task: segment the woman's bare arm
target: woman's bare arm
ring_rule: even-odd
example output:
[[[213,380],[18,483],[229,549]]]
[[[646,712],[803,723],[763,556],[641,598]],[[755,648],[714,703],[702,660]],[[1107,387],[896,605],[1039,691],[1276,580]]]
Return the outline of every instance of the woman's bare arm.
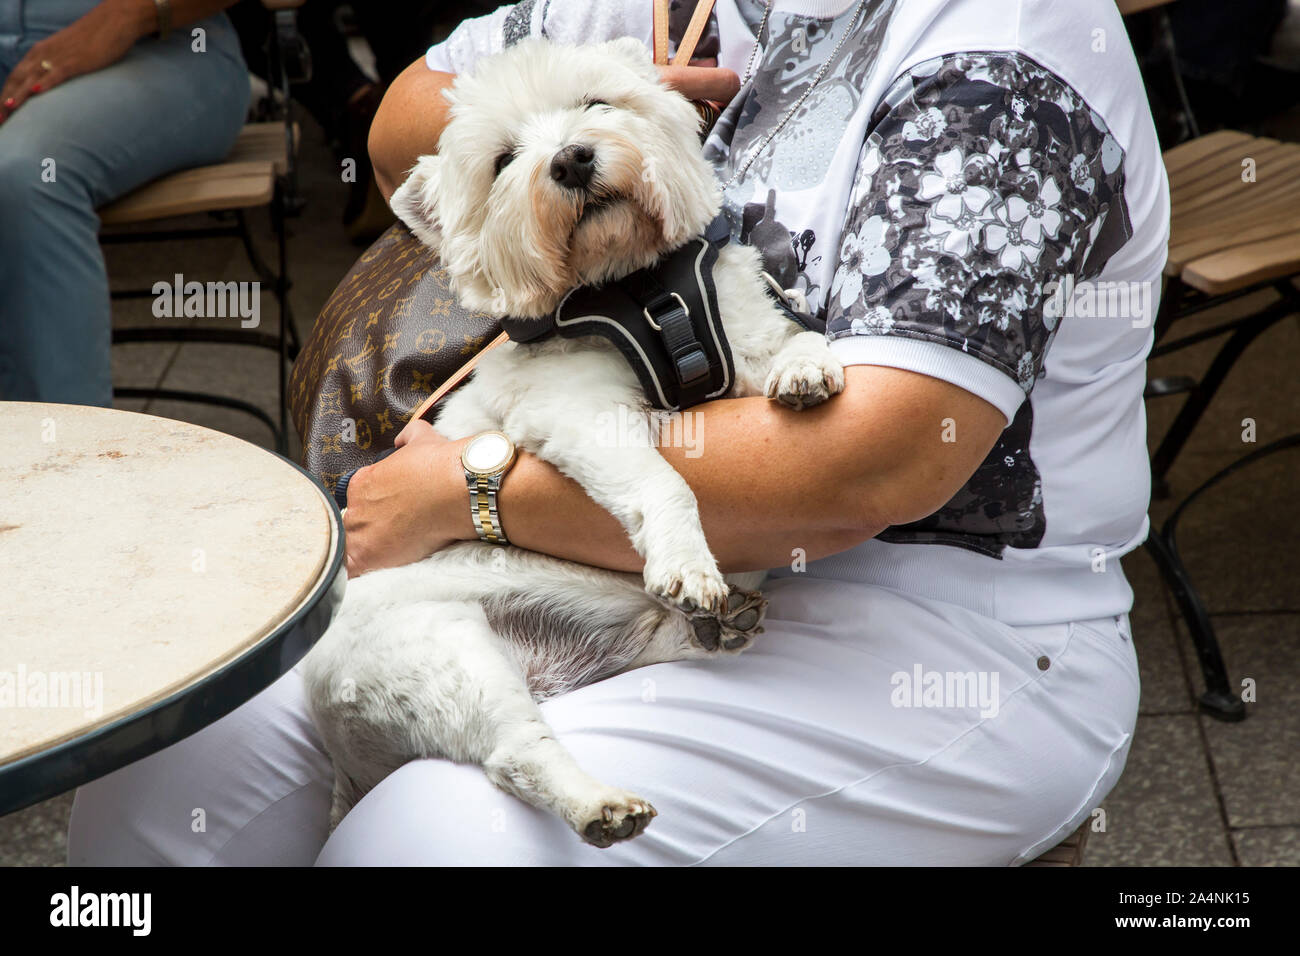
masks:
[[[455,81],[455,75],[430,70],[422,57],[407,67],[390,85],[373,119],[369,134],[368,147],[376,183],[385,199],[389,199],[421,155],[435,154],[440,136],[448,120],[449,105],[441,93]]]
[[[810,560],[847,549],[891,526],[928,516],[950,500],[985,458],[1006,423],[1001,413],[987,402],[951,384],[915,373],[885,367],[853,366],[846,370],[847,390],[820,407],[797,413],[762,398],[720,400],[694,409],[696,449],[666,444],[660,451],[694,490],[709,545],[726,572],[788,565],[796,548]],[[476,538],[459,453],[464,442],[448,442],[427,426],[394,455],[355,474],[349,487],[346,521],[349,573],[410,563],[456,541]],[[499,497],[502,525],[514,545],[576,561],[626,572],[643,566],[619,523],[555,468],[531,455],[523,455],[504,480]]]

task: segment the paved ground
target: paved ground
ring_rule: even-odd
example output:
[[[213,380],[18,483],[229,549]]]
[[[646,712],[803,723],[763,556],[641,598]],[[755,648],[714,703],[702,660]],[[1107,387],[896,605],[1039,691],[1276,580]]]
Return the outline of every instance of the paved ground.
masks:
[[[1229,479],[1186,514],[1179,529],[1183,554],[1213,616],[1234,680],[1254,679],[1258,689],[1246,723],[1224,724],[1197,714],[1195,703],[1201,680],[1186,633],[1148,556],[1137,552],[1123,563],[1137,593],[1133,628],[1142,666],[1143,702],[1134,746],[1124,778],[1104,805],[1106,829],[1090,837],[1088,865],[1300,865],[1300,636],[1300,603],[1295,556],[1300,549],[1300,514],[1294,497],[1300,450],[1281,454]],[[1295,363],[1300,351],[1300,324],[1293,318],[1274,328],[1245,355],[1174,468],[1171,483],[1175,499],[1252,447],[1241,441],[1243,418],[1255,419],[1259,445],[1300,429]],[[293,302],[303,332],[360,250],[348,245],[337,218],[346,194],[330,157],[310,128],[304,140],[302,186],[309,205],[292,227]],[[140,344],[116,347],[113,372],[118,385],[220,390],[275,408],[275,357],[237,346]],[[215,240],[170,247],[111,248],[110,273],[119,287],[147,285],[178,272],[202,281],[254,278],[236,241]],[[63,860],[70,794],[0,819],[0,864],[55,864]],[[234,411],[173,403],[132,401],[120,406],[195,422],[270,446],[263,426]],[[1152,374],[1197,373],[1207,364],[1212,344],[1152,363]],[[123,326],[153,323],[147,299],[120,305],[114,321]],[[1162,435],[1179,398],[1149,404],[1151,434]],[[1189,330],[1259,305],[1249,300],[1187,324]],[[1152,507],[1153,522],[1163,520],[1170,506],[1157,500]],[[275,329],[274,307],[268,297],[263,326]],[[269,239],[269,228],[259,216],[258,231]]]

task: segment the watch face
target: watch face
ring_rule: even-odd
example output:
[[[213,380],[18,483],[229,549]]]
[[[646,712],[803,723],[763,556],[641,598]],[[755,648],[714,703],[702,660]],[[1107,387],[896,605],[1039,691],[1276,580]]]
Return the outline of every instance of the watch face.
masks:
[[[487,433],[475,437],[465,446],[462,456],[463,463],[469,471],[482,474],[489,474],[499,470],[508,464],[513,450],[510,442],[503,434]]]

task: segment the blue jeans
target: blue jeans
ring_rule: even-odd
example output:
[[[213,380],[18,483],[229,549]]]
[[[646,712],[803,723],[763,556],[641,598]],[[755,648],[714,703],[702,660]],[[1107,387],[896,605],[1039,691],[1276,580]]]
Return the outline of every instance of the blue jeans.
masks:
[[[229,151],[246,117],[250,84],[235,33],[224,13],[175,30],[166,40],[142,39],[115,65],[79,76],[31,98],[0,125],[0,400],[44,401],[108,406],[111,402],[109,286],[98,236],[97,208],[160,176],[179,169],[219,162]],[[33,44],[73,22],[95,5],[94,0],[0,0],[0,80],[6,77]],[[206,30],[206,52],[193,52],[191,31],[198,26]]]

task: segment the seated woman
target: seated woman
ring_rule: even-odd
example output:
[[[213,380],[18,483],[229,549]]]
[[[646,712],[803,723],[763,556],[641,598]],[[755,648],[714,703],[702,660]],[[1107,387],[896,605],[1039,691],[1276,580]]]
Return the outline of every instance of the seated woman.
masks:
[[[544,715],[580,764],[598,778],[632,785],[661,811],[644,835],[605,851],[582,845],[559,820],[494,790],[478,768],[441,761],[410,762],[369,793],[326,841],[331,770],[307,713],[297,672],[193,738],[81,789],[69,837],[71,863],[1019,864],[1043,853],[1086,819],[1121,775],[1135,725],[1139,685],[1127,614],[1133,598],[1118,561],[1145,536],[1148,480],[1142,395],[1156,295],[1135,296],[1136,313],[1111,317],[1069,307],[1093,283],[1125,282],[1158,293],[1168,231],[1168,187],[1136,63],[1111,0],[718,0],[710,33],[719,67],[667,70],[665,78],[696,96],[732,101],[704,146],[717,168],[734,239],[757,246],[783,287],[798,287],[827,321],[833,349],[849,368],[843,395],[799,414],[760,398],[720,400],[696,408],[705,454],[665,446],[661,451],[694,489],[709,542],[725,570],[774,568],[765,636],[732,662],[669,662],[620,675],[546,702]],[[389,193],[420,154],[433,151],[447,113],[436,93],[483,54],[533,33],[573,42],[629,35],[650,41],[650,2],[526,1],[463,25],[393,85],[370,137],[379,180]],[[476,535],[466,509],[460,445],[417,423],[398,452],[353,477],[346,513],[350,572],[403,563]],[[497,500],[514,544],[593,565],[634,572],[640,564],[620,526],[550,466],[524,454],[506,476]],[[192,807],[206,809],[205,832],[188,828]]]
[[[0,261],[0,312],[5,319],[0,342],[0,399],[110,406],[110,298],[95,209],[173,170],[219,162],[227,155],[244,122],[251,91],[235,33],[221,10],[234,0],[28,0],[0,5]]]

